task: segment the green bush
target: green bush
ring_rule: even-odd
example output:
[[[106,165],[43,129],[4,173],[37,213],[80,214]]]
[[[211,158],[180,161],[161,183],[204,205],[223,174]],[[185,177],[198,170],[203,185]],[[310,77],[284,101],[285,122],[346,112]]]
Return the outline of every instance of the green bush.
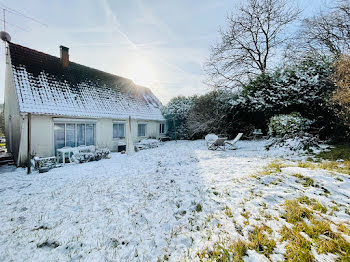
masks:
[[[296,112],[286,115],[285,114],[273,116],[270,120],[269,127],[269,135],[275,137],[294,137],[302,132],[306,131],[310,126],[312,123],[312,121],[308,119],[301,117],[300,113]]]

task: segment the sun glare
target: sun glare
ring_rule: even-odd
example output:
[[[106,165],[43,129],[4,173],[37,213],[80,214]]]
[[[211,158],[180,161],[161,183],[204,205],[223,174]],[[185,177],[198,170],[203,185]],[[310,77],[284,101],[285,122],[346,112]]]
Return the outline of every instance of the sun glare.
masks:
[[[152,63],[141,57],[142,58],[137,58],[130,62],[128,66],[128,72],[130,76],[135,83],[143,86],[150,87],[156,82],[156,73]]]

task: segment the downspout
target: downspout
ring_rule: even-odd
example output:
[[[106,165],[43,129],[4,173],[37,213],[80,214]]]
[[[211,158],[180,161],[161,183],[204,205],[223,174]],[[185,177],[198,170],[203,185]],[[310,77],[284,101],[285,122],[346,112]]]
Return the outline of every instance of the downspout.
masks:
[[[25,114],[20,115],[22,116],[21,130],[20,143],[18,152],[17,163],[17,167],[18,167],[21,161],[21,157],[22,143],[22,139],[24,136],[24,128]]]
[[[31,172],[31,113],[28,113],[27,118],[28,122],[27,135],[27,174],[30,174]]]

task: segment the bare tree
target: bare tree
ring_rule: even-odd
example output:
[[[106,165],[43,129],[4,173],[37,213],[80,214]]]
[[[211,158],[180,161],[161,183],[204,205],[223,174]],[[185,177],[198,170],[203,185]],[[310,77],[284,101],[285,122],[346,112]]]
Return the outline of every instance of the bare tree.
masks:
[[[303,20],[302,26],[296,47],[304,52],[325,55],[331,54],[338,57],[342,54],[350,52],[350,0],[342,0],[336,2],[336,5],[325,12],[324,11],[317,15]]]
[[[221,41],[211,48],[211,55],[206,64],[206,70],[208,74],[208,84],[218,88],[229,88],[238,83],[241,83],[246,80],[251,76],[263,73],[270,68],[273,55],[287,42],[290,36],[285,32],[286,26],[293,22],[298,16],[300,12],[297,8],[289,6],[287,0],[247,0],[245,4],[241,5],[234,13],[227,17],[228,28],[225,30],[220,30],[221,37]]]

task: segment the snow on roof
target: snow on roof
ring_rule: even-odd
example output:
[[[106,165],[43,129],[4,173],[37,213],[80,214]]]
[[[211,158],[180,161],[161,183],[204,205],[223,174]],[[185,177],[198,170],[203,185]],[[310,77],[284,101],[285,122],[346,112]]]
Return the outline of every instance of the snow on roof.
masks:
[[[68,67],[63,67],[60,58],[53,56],[15,44],[11,43],[9,45],[14,81],[21,113],[28,113],[77,117],[110,118],[125,119],[131,116],[132,118],[148,120],[164,120],[160,110],[162,105],[150,89],[134,84],[132,80],[87,67],[76,63],[70,62]]]

